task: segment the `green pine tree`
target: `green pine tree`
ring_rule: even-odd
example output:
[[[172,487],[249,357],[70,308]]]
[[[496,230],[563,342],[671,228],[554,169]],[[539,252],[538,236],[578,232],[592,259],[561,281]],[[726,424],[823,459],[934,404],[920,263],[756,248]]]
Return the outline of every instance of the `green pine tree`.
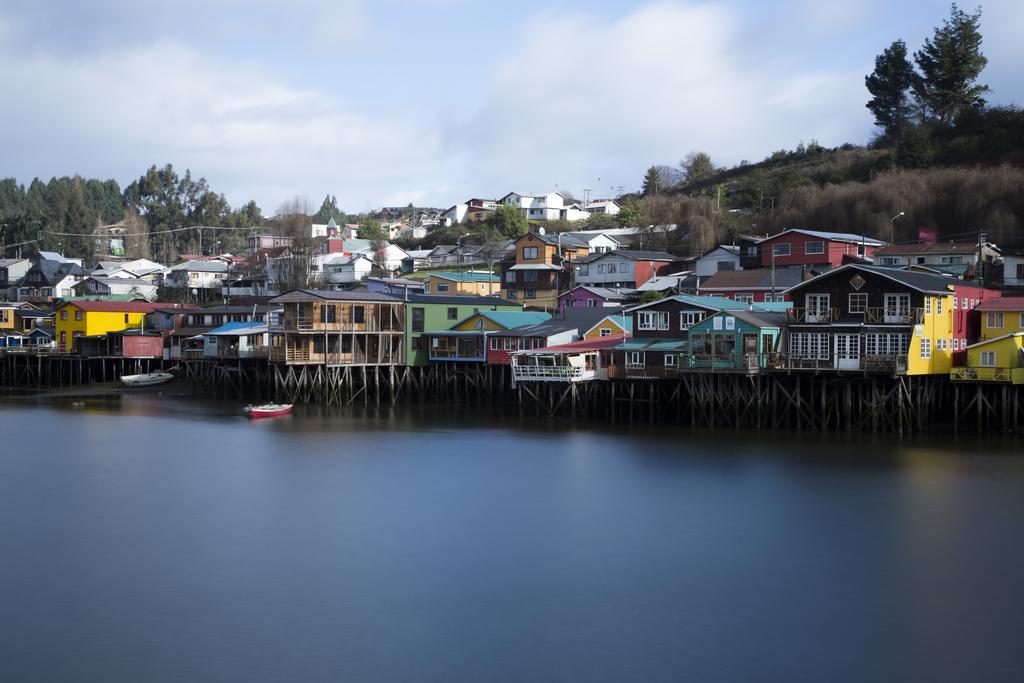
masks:
[[[911,108],[908,94],[914,84],[914,70],[907,57],[907,49],[903,40],[897,40],[880,55],[876,56],[874,72],[865,77],[865,84],[872,97],[865,106],[874,114],[876,125],[883,129],[885,135],[894,139],[898,139],[911,114]]]
[[[915,53],[915,61],[920,73],[914,84],[915,96],[924,115],[951,125],[961,113],[984,106],[985,102],[981,95],[990,89],[976,82],[987,63],[987,59],[980,51],[982,37],[978,27],[981,14],[980,7],[970,14],[964,12],[954,3],[949,17],[941,27],[936,28],[933,38],[926,40],[921,50]]]

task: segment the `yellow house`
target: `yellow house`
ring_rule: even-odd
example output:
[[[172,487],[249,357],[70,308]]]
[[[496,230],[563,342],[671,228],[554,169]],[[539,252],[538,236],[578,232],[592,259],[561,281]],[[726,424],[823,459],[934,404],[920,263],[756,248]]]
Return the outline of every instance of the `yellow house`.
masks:
[[[482,272],[470,271],[468,272],[431,272],[425,280],[425,293],[435,295],[458,295],[487,296],[498,295],[501,290],[501,284],[500,277],[489,272]]]
[[[924,306],[919,318],[921,322],[915,325],[908,352],[907,375],[944,374],[949,373],[953,366],[953,352],[959,349],[959,343],[954,341],[954,311],[953,304],[955,297],[952,293],[948,295],[930,294],[926,293],[923,300]]]
[[[98,301],[71,301],[57,308],[55,324],[57,349],[62,352],[77,352],[77,339],[84,336],[97,336],[112,332],[143,326],[144,316],[162,304],[136,301],[128,302]]]
[[[606,337],[630,334],[632,330],[632,318],[628,315],[615,315],[613,316],[607,316],[584,333],[583,337],[586,341]]]
[[[1024,297],[999,297],[984,300],[976,308],[981,314],[981,342],[1018,332],[1024,332]]]
[[[0,304],[0,332],[7,332],[15,330],[15,307],[11,304]]]
[[[962,368],[954,368],[951,373],[951,378],[955,380],[1009,382],[1015,384],[1024,384],[1024,331],[1010,333],[971,345],[967,346],[967,366]]]

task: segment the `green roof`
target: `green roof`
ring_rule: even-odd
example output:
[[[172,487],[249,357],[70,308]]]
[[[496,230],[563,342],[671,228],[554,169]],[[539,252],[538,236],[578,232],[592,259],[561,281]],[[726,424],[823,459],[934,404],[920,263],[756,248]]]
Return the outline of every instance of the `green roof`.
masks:
[[[450,272],[428,272],[427,275],[444,279],[461,282],[489,282],[493,283],[500,282],[500,277],[491,273],[467,272],[459,272],[454,271]]]
[[[616,350],[635,351],[686,351],[688,347],[688,341],[677,339],[660,340],[654,339],[630,339],[615,347]]]
[[[484,311],[482,310],[469,316],[458,322],[453,324],[452,328],[459,326],[477,315],[484,317],[505,329],[511,329],[517,327],[528,325],[535,325],[545,322],[551,318],[550,313],[529,311]]]

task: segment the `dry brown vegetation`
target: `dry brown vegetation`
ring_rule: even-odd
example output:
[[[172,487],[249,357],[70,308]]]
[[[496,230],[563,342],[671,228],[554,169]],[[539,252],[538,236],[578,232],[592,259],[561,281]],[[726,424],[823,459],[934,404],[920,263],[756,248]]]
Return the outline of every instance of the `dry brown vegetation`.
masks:
[[[797,227],[860,233],[889,240],[890,218],[902,211],[906,214],[895,222],[894,240],[898,242],[916,242],[918,228],[923,226],[937,230],[940,239],[970,239],[980,231],[987,232],[990,239],[1006,246],[1024,246],[1024,169],[1008,165],[988,168],[949,168],[884,172],[865,183],[852,182],[795,188],[783,194],[765,225],[772,232]]]

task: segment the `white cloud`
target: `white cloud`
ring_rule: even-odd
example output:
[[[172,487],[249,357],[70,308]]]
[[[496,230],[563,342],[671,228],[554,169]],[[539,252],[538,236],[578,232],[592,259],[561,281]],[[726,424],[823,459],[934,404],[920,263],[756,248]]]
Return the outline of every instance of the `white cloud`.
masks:
[[[192,48],[166,43],[86,59],[66,60],[50,56],[20,57],[9,53],[0,63],[0,91],[11,94],[18,106],[0,108],[0,127],[17,133],[9,138],[0,175],[28,176],[79,173],[128,181],[142,173],[149,164],[172,163],[182,173],[187,166],[196,174],[205,175],[214,189],[225,192],[234,205],[255,197],[265,211],[273,211],[279,203],[298,194],[315,203],[329,191],[349,210],[363,209],[384,193],[419,192],[420,196],[437,188],[423,185],[439,175],[440,144],[436,132],[387,117],[356,114],[320,92],[290,88],[252,66],[206,59]]]
[[[556,181],[576,191],[602,178],[599,194],[615,183],[634,188],[649,163],[673,163],[693,149],[707,150],[718,163],[762,158],[773,149],[813,138],[828,146],[865,138],[871,121],[864,107],[863,74],[839,73],[787,64],[766,54],[752,59],[739,49],[739,18],[724,7],[665,3],[648,6],[611,23],[600,23],[586,16],[547,14],[528,24],[518,49],[501,62],[487,103],[468,130],[485,191],[533,183],[538,190],[550,188]]]

